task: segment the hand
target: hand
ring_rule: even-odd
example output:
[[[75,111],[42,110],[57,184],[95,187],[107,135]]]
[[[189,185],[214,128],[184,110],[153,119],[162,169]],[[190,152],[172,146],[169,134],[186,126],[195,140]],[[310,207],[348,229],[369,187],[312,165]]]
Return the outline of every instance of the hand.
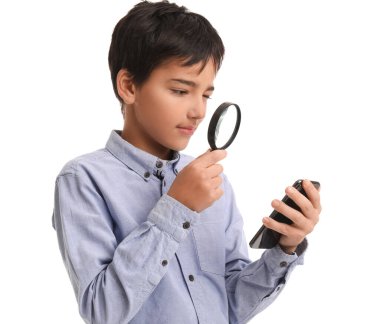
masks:
[[[318,222],[321,211],[320,197],[319,192],[309,180],[303,180],[302,185],[308,197],[306,197],[292,187],[287,187],[285,191],[288,196],[300,207],[301,212],[298,211],[290,207],[281,201],[277,200],[272,200],[272,207],[294,222],[290,225],[278,222],[271,218],[266,217],[262,220],[265,226],[281,234],[279,243],[284,252],[291,254],[295,251],[297,247],[305,238],[308,234],[312,232],[315,226]]]
[[[215,150],[213,151],[208,151],[194,160],[183,169],[178,174],[167,194],[189,208],[197,212],[200,212],[211,205],[223,195],[223,190],[219,187],[222,183],[222,179],[220,175],[224,168],[219,164],[216,163],[226,157],[227,153],[225,150]]]

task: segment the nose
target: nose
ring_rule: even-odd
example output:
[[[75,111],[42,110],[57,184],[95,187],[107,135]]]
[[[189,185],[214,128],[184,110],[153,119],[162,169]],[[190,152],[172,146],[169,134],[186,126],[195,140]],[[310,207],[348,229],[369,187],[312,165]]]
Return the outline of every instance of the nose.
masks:
[[[207,103],[207,99],[206,99],[202,96],[200,100],[194,100],[196,101],[192,103],[192,106],[188,113],[188,117],[192,119],[201,120],[205,117]]]

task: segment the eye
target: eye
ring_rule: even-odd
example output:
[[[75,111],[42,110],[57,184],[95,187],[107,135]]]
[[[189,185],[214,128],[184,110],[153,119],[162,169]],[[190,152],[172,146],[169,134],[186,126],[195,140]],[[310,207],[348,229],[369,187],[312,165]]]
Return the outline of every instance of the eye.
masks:
[[[180,89],[171,89],[172,93],[173,93],[180,96],[184,95],[188,93],[188,91]]]
[[[212,99],[210,95],[203,95],[203,97],[209,100],[210,99]]]

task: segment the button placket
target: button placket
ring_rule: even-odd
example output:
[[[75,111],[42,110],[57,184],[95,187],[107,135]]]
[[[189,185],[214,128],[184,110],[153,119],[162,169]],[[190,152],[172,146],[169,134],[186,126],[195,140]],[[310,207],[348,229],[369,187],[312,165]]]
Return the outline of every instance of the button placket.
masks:
[[[158,179],[163,180],[165,176],[165,172],[164,168],[165,166],[164,162],[158,159],[156,162],[155,166],[156,168],[154,172],[154,173]]]

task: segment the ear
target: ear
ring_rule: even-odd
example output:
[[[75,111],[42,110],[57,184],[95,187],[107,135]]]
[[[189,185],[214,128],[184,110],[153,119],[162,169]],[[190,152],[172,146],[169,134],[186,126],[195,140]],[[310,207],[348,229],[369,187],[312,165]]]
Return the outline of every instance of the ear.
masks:
[[[119,95],[122,99],[124,103],[129,105],[134,103],[135,101],[135,92],[136,88],[132,79],[129,73],[126,69],[123,69],[118,72],[116,81],[117,85],[117,90]]]

